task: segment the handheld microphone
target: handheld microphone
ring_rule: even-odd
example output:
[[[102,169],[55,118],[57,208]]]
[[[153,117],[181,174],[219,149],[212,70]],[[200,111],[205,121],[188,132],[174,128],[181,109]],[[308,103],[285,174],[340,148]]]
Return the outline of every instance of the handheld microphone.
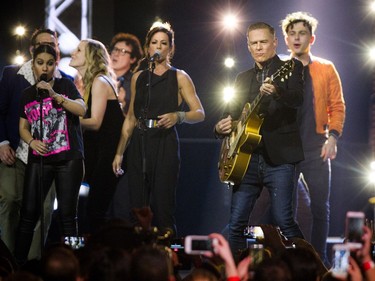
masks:
[[[47,74],[45,73],[44,73],[40,75],[39,81],[43,81],[48,82]]]
[[[150,62],[154,62],[159,59],[160,59],[161,55],[159,50],[156,50],[155,52],[149,59]]]
[[[42,100],[42,96],[48,96],[49,94],[47,90],[43,89],[37,88],[37,96],[36,94],[37,101],[41,101]],[[48,82],[48,78],[46,73],[42,73],[44,74],[41,74],[39,78],[39,82],[42,81]]]

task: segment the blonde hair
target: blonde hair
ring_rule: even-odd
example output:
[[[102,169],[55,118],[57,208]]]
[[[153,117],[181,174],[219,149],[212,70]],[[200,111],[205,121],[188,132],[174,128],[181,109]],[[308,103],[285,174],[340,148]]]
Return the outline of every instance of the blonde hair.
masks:
[[[299,22],[302,22],[309,30],[312,36],[315,32],[319,21],[310,14],[306,12],[298,11],[300,12],[295,12],[287,15],[286,18],[281,21],[281,27],[284,35],[286,35],[289,29],[293,27],[293,25]]]
[[[115,76],[112,70],[109,65],[110,57],[104,45],[99,41],[92,39],[86,39],[81,42],[86,42],[85,51],[85,59],[87,68],[84,75],[82,79],[84,86],[84,99],[87,104],[92,85],[94,80],[98,75],[102,75],[107,77],[112,85],[113,87],[115,84]]]

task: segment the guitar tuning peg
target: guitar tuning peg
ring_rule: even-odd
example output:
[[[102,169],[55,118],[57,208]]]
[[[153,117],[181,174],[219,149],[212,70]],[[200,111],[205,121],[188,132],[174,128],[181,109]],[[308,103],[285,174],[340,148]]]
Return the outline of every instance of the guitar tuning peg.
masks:
[[[283,82],[284,82],[284,78],[281,78],[280,81]]]

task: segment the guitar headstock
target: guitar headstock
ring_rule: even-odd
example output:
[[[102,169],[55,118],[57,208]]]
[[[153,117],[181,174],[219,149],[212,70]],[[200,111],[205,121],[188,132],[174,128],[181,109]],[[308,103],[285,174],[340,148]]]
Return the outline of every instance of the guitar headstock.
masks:
[[[271,80],[274,81],[276,78],[281,77],[279,81],[283,82],[289,78],[292,74],[293,68],[294,70],[295,63],[293,59],[291,59],[287,61],[271,76]]]

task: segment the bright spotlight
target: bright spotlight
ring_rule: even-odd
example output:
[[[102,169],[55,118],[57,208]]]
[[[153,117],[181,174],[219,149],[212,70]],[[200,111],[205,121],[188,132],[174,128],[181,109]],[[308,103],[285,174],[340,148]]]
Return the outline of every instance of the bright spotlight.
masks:
[[[226,67],[231,68],[234,66],[234,62],[235,63],[233,58],[229,57],[225,59],[224,64]]]
[[[234,88],[230,86],[228,86],[224,88],[223,93],[223,98],[225,102],[229,102],[234,96]]]
[[[368,179],[370,183],[375,183],[375,171],[371,171],[368,176]]]
[[[225,16],[224,15],[223,24],[226,29],[232,30],[236,28],[238,24],[238,21],[236,17],[232,14],[229,14]]]
[[[373,1],[370,3],[370,7],[371,11],[375,12],[375,1]]]
[[[20,52],[19,50],[16,51],[16,55],[13,59],[14,64],[21,65],[25,62],[25,58],[24,57]]]
[[[373,47],[369,50],[369,54],[370,60],[375,61],[375,47]]]
[[[375,161],[373,161],[370,163],[370,167],[372,171],[375,171]]]
[[[26,31],[26,29],[22,26],[21,25],[16,27],[14,32],[15,34],[16,35],[21,37],[25,35]]]

